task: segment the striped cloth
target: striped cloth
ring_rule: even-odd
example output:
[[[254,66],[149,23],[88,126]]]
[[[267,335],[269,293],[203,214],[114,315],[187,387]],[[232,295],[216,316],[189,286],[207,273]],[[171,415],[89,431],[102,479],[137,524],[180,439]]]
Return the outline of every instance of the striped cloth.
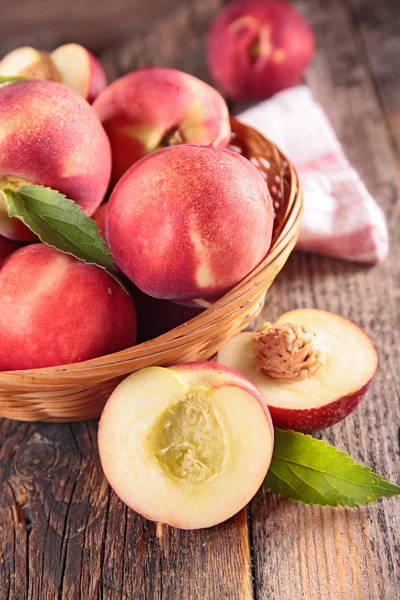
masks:
[[[334,256],[347,260],[369,263],[383,262],[388,252],[388,234],[384,214],[361,180],[358,174],[349,163],[328,119],[321,106],[313,99],[310,89],[304,85],[280,93],[239,115],[240,120],[252,126],[276,143],[281,150],[292,160],[298,171],[304,195],[304,211],[297,249]]]

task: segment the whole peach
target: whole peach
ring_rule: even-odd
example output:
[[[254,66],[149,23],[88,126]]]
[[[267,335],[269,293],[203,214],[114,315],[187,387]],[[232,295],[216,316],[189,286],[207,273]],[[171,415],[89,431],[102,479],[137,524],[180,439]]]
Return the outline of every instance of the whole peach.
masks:
[[[207,57],[210,73],[217,84],[226,95],[232,99],[262,99],[270,97],[277,92],[295,85],[301,80],[303,74],[313,55],[315,44],[313,32],[306,20],[293,6],[282,0],[234,0],[224,6],[216,16],[209,31],[207,45]]]
[[[12,83],[0,87],[0,203],[4,205],[4,196],[1,191],[5,187],[16,187],[27,183],[46,186],[59,191],[80,205],[87,214],[92,215],[103,200],[108,187],[111,169],[111,152],[107,136],[96,115],[87,102],[74,92],[65,86],[51,81],[32,80]],[[21,224],[19,220],[14,218],[11,223],[4,224],[4,210],[0,207],[0,211],[3,215],[0,219],[0,234],[12,239],[25,240],[25,236],[20,233]]]
[[[97,99],[93,105],[110,138],[113,156],[113,180],[117,181],[135,161],[153,151],[163,147],[182,143],[205,144],[214,143],[221,146],[226,146],[230,138],[230,126],[227,106],[221,95],[209,85],[191,75],[174,69],[154,67],[142,69],[130,73],[111,84]]]
[[[226,292],[250,272],[265,256],[270,246],[273,221],[272,201],[266,183],[258,171],[247,159],[231,151],[210,146],[181,145],[160,150],[142,159],[129,170],[116,186],[109,201],[106,216],[106,235],[108,244],[119,267],[133,283],[150,296],[174,300],[205,298]]]
[[[78,362],[121,350],[134,344],[136,336],[136,314],[134,304],[131,298],[114,279],[98,267],[86,264],[43,244],[34,244],[18,250],[6,258],[0,265],[0,370],[32,369]]]

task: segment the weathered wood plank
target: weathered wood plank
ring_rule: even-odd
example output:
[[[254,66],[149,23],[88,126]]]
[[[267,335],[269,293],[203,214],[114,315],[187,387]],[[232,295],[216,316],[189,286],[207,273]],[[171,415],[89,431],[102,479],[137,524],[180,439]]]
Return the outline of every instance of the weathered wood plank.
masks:
[[[388,0],[372,3],[367,0],[350,0],[353,21],[360,32],[364,55],[375,86],[377,95],[387,118],[390,130],[398,155],[400,157],[400,89],[398,72],[400,51],[400,6],[397,0]]]
[[[27,0],[23,2],[14,2],[10,0],[1,0],[0,47],[0,56],[19,46],[30,45],[45,50],[50,50],[63,43],[76,42],[83,44],[95,52],[99,52],[105,48],[144,31],[156,20],[160,19],[181,4],[181,0],[147,0],[143,3],[139,0],[113,0],[113,2],[99,2],[95,0],[86,0],[82,2],[75,0],[68,2],[61,0]]]
[[[318,52],[306,80],[326,109],[350,158],[385,210],[391,227],[392,242],[390,259],[383,265],[371,268],[299,253],[293,255],[271,290],[266,316],[271,321],[285,310],[302,306],[314,306],[338,312],[356,321],[368,331],[378,348],[380,360],[379,371],[371,391],[357,411],[343,422],[323,433],[322,437],[393,480],[400,480],[398,457],[398,428],[400,421],[398,364],[400,364],[396,334],[399,329],[399,270],[400,246],[396,234],[399,210],[398,200],[399,186],[398,169],[385,116],[381,109],[360,41],[360,32],[351,19],[351,12],[345,4],[314,0],[306,0],[297,3],[309,19],[317,34]],[[298,506],[274,499],[262,490],[250,505],[257,598],[336,600],[396,599],[400,596],[399,548],[396,533],[399,529],[400,514],[395,500],[356,510],[336,510]]]

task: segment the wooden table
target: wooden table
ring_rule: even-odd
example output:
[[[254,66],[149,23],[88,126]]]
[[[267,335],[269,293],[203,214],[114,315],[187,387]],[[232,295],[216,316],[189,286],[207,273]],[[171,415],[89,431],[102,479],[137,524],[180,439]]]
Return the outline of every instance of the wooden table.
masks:
[[[148,522],[126,508],[109,488],[101,472],[96,444],[97,422],[58,425],[20,423],[2,419],[0,426],[0,526],[0,599],[63,600],[249,600],[396,600],[400,599],[399,503],[396,498],[355,510],[320,508],[284,502],[261,490],[247,508],[226,523],[207,531],[185,532]],[[354,320],[366,329],[379,349],[380,366],[374,383],[362,405],[344,421],[320,435],[391,480],[399,482],[400,366],[399,322],[400,276],[399,208],[400,88],[400,11],[398,0],[301,0],[297,3],[315,29],[319,49],[306,80],[330,116],[348,155],[385,211],[392,234],[390,259],[380,266],[368,267],[295,252],[269,292],[263,317],[273,320],[286,309],[311,306],[332,310]],[[116,76],[136,66],[155,63],[180,67],[207,79],[203,53],[203,34],[220,1],[199,0],[182,4],[144,34],[110,47],[102,56],[111,77]]]

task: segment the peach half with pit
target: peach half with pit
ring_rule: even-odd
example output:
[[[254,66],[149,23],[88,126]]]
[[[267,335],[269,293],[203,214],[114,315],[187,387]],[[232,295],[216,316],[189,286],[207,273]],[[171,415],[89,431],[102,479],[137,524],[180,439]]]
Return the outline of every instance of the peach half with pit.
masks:
[[[79,362],[124,349],[134,344],[136,336],[136,313],[133,300],[115,280],[99,267],[89,265],[44,244],[32,244],[14,252],[0,263],[0,371],[42,368]]]
[[[99,120],[88,103],[67,87],[52,81],[31,80],[10,83],[0,86],[0,235],[16,240],[29,241],[36,238],[17,218],[10,219],[7,213],[4,195],[1,190],[5,188],[14,188],[28,184],[46,186],[58,191],[77,203],[89,216],[93,214],[103,200],[108,187],[111,171],[111,153],[108,138]]]
[[[113,158],[113,180],[117,181],[133,163],[142,157],[158,149],[179,144],[206,144],[213,143],[219,146],[226,146],[230,139],[231,130],[227,105],[221,95],[213,88],[204,82],[193,76],[175,69],[154,67],[133,71],[109,85],[96,100],[93,106],[108,134],[111,142]]]
[[[219,351],[217,361],[243,373],[259,390],[270,411],[274,425],[281,428],[307,432],[328,427],[338,422],[355,409],[365,394],[374,376],[377,366],[377,353],[368,335],[357,325],[343,317],[326,311],[314,309],[297,309],[282,315],[274,325],[267,324],[256,333],[247,332],[241,333],[229,340]]]
[[[160,150],[143,158],[130,169],[114,188],[106,212],[106,235],[108,245],[119,268],[137,287],[150,296],[177,301],[212,298],[228,291],[262,261],[270,247],[274,217],[274,211],[267,184],[255,166],[243,156],[225,149],[212,146],[179,145]]]
[[[6,55],[0,62],[0,75],[23,77],[30,79],[49,80],[61,83],[69,87],[90,103],[104,90],[107,85],[106,75],[100,62],[93,54],[82,45],[70,42],[59,47],[51,53],[40,51],[28,46],[15,49]]]
[[[302,15],[289,3],[282,0],[234,0],[225,4],[215,18],[208,34],[207,55],[209,70],[215,82],[229,98],[257,100],[267,98],[280,91],[295,85],[300,81],[313,55],[315,43],[312,29]]]
[[[273,429],[268,410],[257,389],[240,374],[218,364],[200,362],[183,364],[167,368],[149,367],[133,373],[115,389],[105,407],[100,421],[98,442],[102,466],[106,477],[117,495],[131,508],[148,519],[184,529],[195,529],[213,526],[231,517],[243,508],[255,494],[262,483],[268,470],[273,450]]]

